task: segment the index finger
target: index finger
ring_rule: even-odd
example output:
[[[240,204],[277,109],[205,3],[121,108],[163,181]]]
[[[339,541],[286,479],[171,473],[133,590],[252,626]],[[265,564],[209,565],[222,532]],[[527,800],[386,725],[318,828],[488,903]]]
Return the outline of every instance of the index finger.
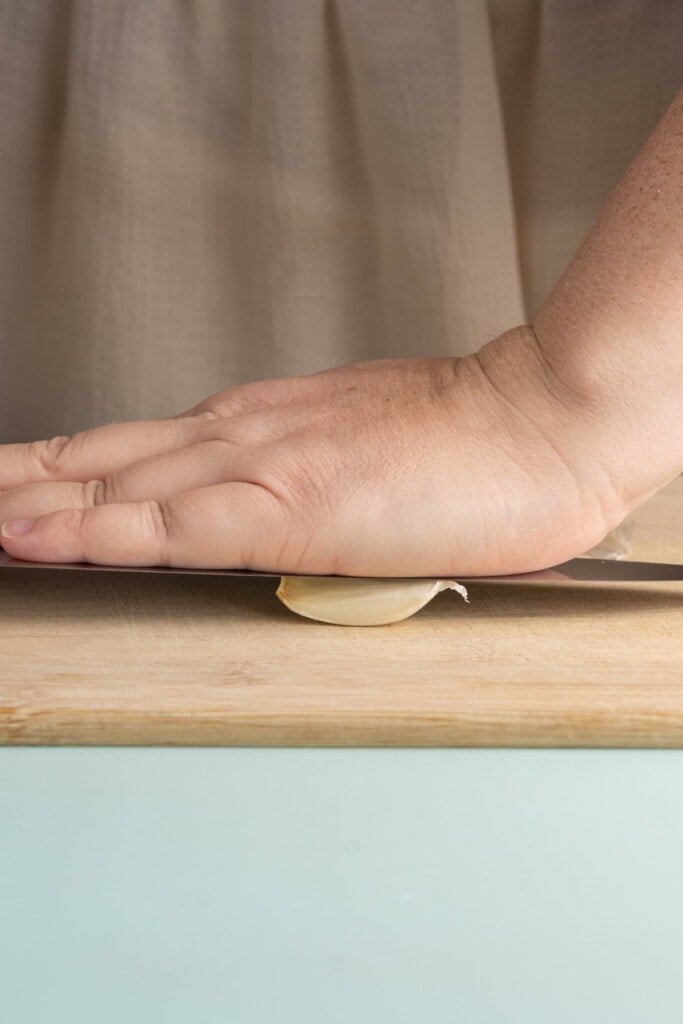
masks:
[[[212,435],[214,415],[206,412],[191,416],[158,420],[115,422],[71,435],[25,443],[0,445],[0,492],[30,483],[66,480],[76,482],[85,482],[108,475],[135,461],[151,456],[163,454],[208,438]]]
[[[83,509],[64,509],[49,513],[34,520],[2,524],[2,544],[13,557],[40,562],[87,562],[99,565],[277,569],[276,561],[282,560],[290,525],[285,507],[273,493],[261,485],[239,481],[200,488],[160,500],[104,505]]]

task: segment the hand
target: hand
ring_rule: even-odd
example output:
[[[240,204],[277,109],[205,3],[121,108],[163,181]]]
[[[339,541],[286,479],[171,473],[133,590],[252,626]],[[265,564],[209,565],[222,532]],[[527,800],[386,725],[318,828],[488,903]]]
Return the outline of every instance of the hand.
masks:
[[[101,564],[247,568],[316,574],[457,576],[518,572],[544,567],[588,550],[646,498],[682,470],[683,292],[681,288],[683,220],[683,93],[682,89],[607,203],[594,228],[540,310],[533,327],[514,328],[466,359],[383,361],[349,366],[307,377],[262,382],[224,391],[180,416],[163,421],[113,424],[67,438],[0,448],[0,520],[36,520],[22,536],[5,522],[3,545],[15,557],[39,561],[87,561]]]
[[[3,545],[13,557],[49,562],[85,561],[99,564],[246,568],[315,574],[460,576],[525,571],[544,567],[588,550],[628,513],[608,472],[609,454],[585,409],[579,409],[545,363],[531,328],[516,328],[467,359],[381,361],[352,365],[306,377],[252,383],[219,393],[177,417],[164,420],[110,424],[69,437],[0,447],[0,520],[36,520],[28,533],[3,538]]]

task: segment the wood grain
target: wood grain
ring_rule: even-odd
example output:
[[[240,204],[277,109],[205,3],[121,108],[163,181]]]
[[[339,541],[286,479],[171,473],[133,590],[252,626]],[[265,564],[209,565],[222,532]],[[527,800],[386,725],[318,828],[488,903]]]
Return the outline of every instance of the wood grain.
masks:
[[[238,578],[9,569],[0,576],[0,741],[6,744],[145,744],[322,746],[683,746],[683,590],[680,584],[644,584],[596,589],[572,588],[471,586],[469,605],[446,592],[414,618],[387,628],[343,628],[310,623],[287,612],[274,597],[275,581]],[[633,558],[683,561],[683,478],[679,478],[636,513]]]

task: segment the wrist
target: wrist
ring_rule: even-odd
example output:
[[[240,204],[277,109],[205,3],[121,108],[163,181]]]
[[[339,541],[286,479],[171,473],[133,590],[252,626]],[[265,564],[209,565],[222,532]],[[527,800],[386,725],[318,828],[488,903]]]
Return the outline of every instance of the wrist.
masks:
[[[572,368],[568,360],[555,360],[553,351],[530,325],[522,325],[507,332],[482,348],[471,360],[472,372],[482,375],[489,386],[513,409],[523,414],[550,450],[554,450],[567,468],[591,515],[600,520],[605,533],[616,526],[636,507],[679,472],[674,454],[673,427],[661,435],[633,413],[633,405],[626,396],[620,397],[598,379],[594,386],[589,373],[583,376]],[[530,472],[543,473],[543,459],[536,470],[530,465]]]
[[[679,359],[669,360],[656,338],[619,339],[619,344],[613,343],[616,332],[603,323],[589,334],[581,332],[582,324],[565,317],[559,324],[551,311],[543,310],[529,331],[545,365],[565,401],[594,436],[596,445],[622,493],[626,511],[630,511],[683,470],[683,372]]]

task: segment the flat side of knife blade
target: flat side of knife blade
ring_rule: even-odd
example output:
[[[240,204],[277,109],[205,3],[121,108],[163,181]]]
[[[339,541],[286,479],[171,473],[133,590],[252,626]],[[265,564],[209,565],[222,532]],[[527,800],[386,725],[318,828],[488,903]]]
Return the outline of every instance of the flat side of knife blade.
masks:
[[[469,583],[563,584],[601,582],[654,582],[683,581],[683,565],[666,563],[597,559],[579,557],[549,568],[527,573],[493,576],[465,577],[455,574],[459,580]],[[189,568],[158,566],[116,566],[87,563],[43,563],[14,559],[0,548],[0,568],[23,568],[92,571],[178,574],[219,575],[247,577],[279,578],[283,573],[257,570],[217,568]],[[369,580],[396,579],[391,577],[362,577]],[[288,575],[301,575],[296,572]],[[428,577],[414,577],[424,579]]]
[[[576,581],[635,582],[652,582],[683,581],[683,565],[679,564],[622,560],[581,558],[577,558],[553,567],[555,571],[559,572]]]
[[[183,574],[214,575],[222,575],[246,577],[279,578],[283,574],[257,570],[235,569],[191,568],[158,566],[122,566],[88,563],[44,563],[10,558],[4,551],[0,551],[0,568],[41,569],[88,571],[134,573],[159,573],[168,575]]]
[[[495,583],[564,584],[638,582],[660,582],[683,581],[683,565],[666,563],[593,559],[580,557],[547,569],[518,574],[488,577],[457,577],[467,584],[473,584],[478,582]]]
[[[525,573],[498,576],[466,577],[456,577],[467,585],[479,583],[514,584],[541,584],[566,585],[621,582],[658,582],[683,581],[683,565],[666,563],[611,560],[580,557],[549,568]]]

